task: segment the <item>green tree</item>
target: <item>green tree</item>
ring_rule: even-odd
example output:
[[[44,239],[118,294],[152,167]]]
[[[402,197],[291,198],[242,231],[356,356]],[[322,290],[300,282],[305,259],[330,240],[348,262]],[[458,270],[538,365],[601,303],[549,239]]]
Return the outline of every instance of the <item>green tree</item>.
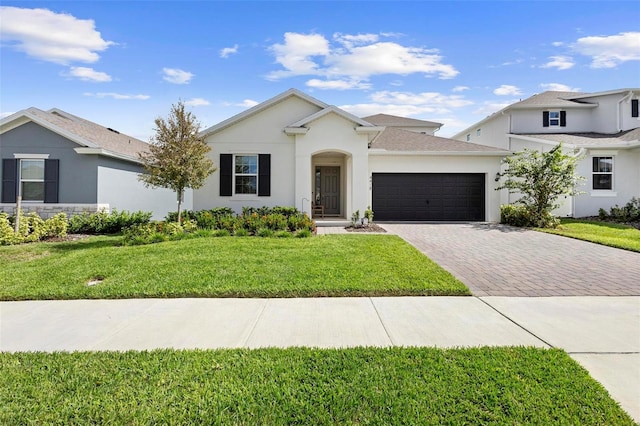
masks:
[[[498,179],[505,179],[496,190],[508,189],[510,193],[522,194],[516,203],[524,205],[532,219],[532,225],[540,227],[553,227],[557,222],[552,216],[551,211],[559,207],[558,198],[563,195],[572,196],[582,193],[577,190],[577,186],[584,178],[576,174],[576,166],[582,157],[563,153],[563,147],[562,143],[547,152],[525,149],[505,158],[504,162],[507,167],[503,172],[498,174]]]
[[[176,192],[178,203],[178,224],[181,219],[181,209],[184,193],[187,188],[197,189],[203,186],[208,176],[216,170],[212,161],[206,155],[211,149],[198,134],[200,130],[200,124],[191,112],[186,112],[184,103],[180,101],[172,106],[170,113],[166,120],[160,117],[155,119],[154,135],[151,139],[149,152],[139,153],[139,157],[144,165],[145,173],[139,175],[139,179],[148,187],[159,187],[168,188]]]

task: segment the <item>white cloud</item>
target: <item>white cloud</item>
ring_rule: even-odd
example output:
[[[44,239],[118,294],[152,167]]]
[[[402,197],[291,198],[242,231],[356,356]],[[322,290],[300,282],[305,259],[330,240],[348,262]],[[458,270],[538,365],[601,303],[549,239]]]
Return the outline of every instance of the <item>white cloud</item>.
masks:
[[[371,76],[383,74],[407,75],[417,73],[425,74],[427,76],[437,75],[441,79],[453,78],[459,73],[452,65],[444,64],[437,50],[420,47],[407,47],[394,42],[380,40],[381,34],[363,34],[353,35],[337,33],[333,36],[333,46],[322,34],[303,34],[287,32],[284,37],[284,43],[271,45],[270,50],[275,56],[277,61],[284,69],[271,72],[267,77],[271,81],[293,76],[308,75],[325,77],[330,81],[338,80],[345,81],[367,81]]]
[[[461,108],[474,103],[460,95],[445,95],[433,92],[414,93],[408,92],[402,92],[380,91],[370,95],[371,103],[344,105],[339,107],[359,116],[366,116],[381,113],[403,116],[414,116],[421,115],[446,114],[450,113],[452,108]]]
[[[467,86],[457,86],[452,89],[452,92],[460,92],[471,89]]]
[[[563,84],[557,83],[543,83],[545,84],[540,84],[539,86],[546,91],[557,91],[576,92],[580,92],[580,88],[574,88]]]
[[[567,56],[553,56],[549,57],[550,61],[545,64],[540,66],[540,68],[556,68],[559,70],[566,70],[572,68],[575,64],[572,57]]]
[[[119,100],[146,100],[151,97],[148,95],[144,95],[140,94],[136,95],[122,94],[110,92],[101,92],[95,93],[85,92],[83,96],[87,96],[101,98],[111,98]]]
[[[331,80],[327,80],[312,79],[306,82],[306,84],[309,87],[325,90],[329,89],[334,90],[366,89],[368,89],[372,86],[368,83],[364,83],[360,81]]]
[[[16,112],[0,112],[0,119],[2,119],[7,117],[15,113]]]
[[[591,36],[579,38],[575,43],[571,45],[573,50],[585,56],[590,56],[592,60],[591,65],[592,68],[612,68],[624,62],[640,60],[640,32],[625,32],[617,35],[605,36]]]
[[[163,68],[163,72],[164,74],[163,79],[171,83],[178,84],[187,84],[194,76],[194,74],[180,69],[174,68]]]
[[[101,82],[108,82],[112,81],[112,77],[106,73],[102,72],[96,71],[92,68],[86,67],[71,67],[67,73],[62,74],[66,76],[79,78],[79,79],[84,81]]]
[[[237,105],[249,108],[259,104],[257,101],[249,99],[246,99],[241,103]]]
[[[497,88],[492,92],[496,95],[501,96],[510,96],[519,95],[522,93],[520,89],[520,88],[517,87],[512,85],[501,85],[501,86]]]
[[[197,106],[206,106],[210,105],[210,102],[202,98],[193,98],[189,100],[184,102],[185,105],[194,107]]]
[[[220,57],[222,58],[226,58],[230,56],[231,54],[235,54],[238,52],[238,48],[239,48],[238,44],[236,44],[232,47],[227,47],[220,50]]]
[[[46,9],[33,9],[3,6],[0,9],[0,19],[2,23],[0,27],[0,39],[4,45],[8,45],[35,58],[64,65],[75,62],[95,63],[99,58],[98,52],[106,50],[113,42],[104,40],[101,35],[95,28],[95,21],[79,19],[69,14],[56,13]]]
[[[552,42],[552,46],[556,47],[560,47],[564,45],[564,42],[560,42],[559,41],[555,42]]]

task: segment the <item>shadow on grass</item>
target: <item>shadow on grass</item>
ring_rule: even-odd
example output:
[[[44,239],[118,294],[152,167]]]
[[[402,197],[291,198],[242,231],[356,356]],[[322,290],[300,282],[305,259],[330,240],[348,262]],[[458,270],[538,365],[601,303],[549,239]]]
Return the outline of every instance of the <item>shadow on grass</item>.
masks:
[[[120,238],[113,236],[106,237],[104,236],[93,236],[74,241],[55,242],[49,243],[52,251],[59,252],[69,252],[79,250],[83,250],[107,247],[116,247],[121,246]]]
[[[581,224],[585,224],[592,225],[605,228],[616,229],[633,229],[633,227],[629,225],[618,223],[609,222],[592,220],[570,219],[562,219],[560,224],[574,224],[572,223]]]

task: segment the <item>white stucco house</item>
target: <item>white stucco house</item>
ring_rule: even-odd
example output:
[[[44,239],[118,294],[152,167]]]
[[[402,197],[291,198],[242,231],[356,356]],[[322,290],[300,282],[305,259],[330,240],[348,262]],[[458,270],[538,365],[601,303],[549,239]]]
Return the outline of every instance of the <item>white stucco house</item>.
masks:
[[[597,215],[600,208],[607,210],[614,205],[624,205],[633,197],[640,197],[640,125],[639,108],[640,88],[627,88],[595,93],[586,93],[547,91],[511,105],[491,115],[453,136],[456,140],[504,149],[515,152],[525,148],[543,150],[548,150],[562,142],[567,150],[583,157],[576,172],[586,178],[585,185],[578,188],[583,194],[567,198],[556,213],[562,216],[581,217]],[[510,195],[504,202],[514,202],[518,195]]]
[[[194,192],[193,208],[197,210],[228,206],[239,212],[243,206],[294,206],[317,217],[348,220],[355,211],[362,213],[371,205],[377,221],[499,221],[500,192],[494,190],[497,184],[494,178],[500,169],[501,159],[509,153],[505,149],[433,136],[441,124],[423,120],[410,119],[382,114],[361,118],[323,102],[295,89],[290,89],[241,113],[200,132],[212,149],[209,155],[218,166],[218,171],[209,177],[204,187]]]

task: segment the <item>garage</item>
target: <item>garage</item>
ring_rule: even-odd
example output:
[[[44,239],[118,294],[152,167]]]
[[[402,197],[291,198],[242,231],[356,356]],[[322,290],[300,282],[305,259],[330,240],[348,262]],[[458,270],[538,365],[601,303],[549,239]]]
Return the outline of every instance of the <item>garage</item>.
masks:
[[[485,221],[485,174],[481,173],[372,173],[372,208],[375,214],[375,220],[382,221]]]

